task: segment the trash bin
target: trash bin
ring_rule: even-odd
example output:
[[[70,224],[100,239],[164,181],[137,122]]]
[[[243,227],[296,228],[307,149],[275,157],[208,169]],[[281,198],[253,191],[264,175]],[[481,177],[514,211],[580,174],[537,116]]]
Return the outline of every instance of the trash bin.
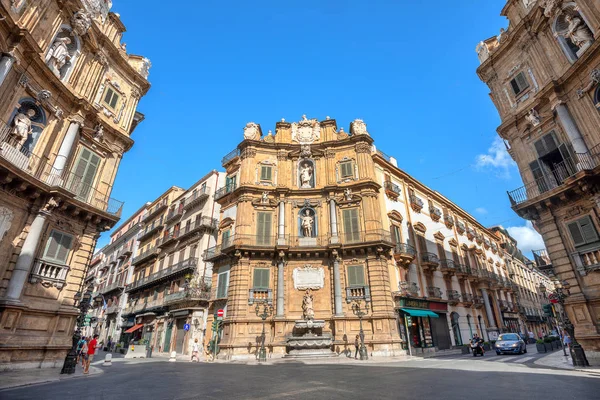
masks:
[[[152,350],[153,350],[152,346],[147,346],[146,351],[146,358],[151,358],[152,356]]]

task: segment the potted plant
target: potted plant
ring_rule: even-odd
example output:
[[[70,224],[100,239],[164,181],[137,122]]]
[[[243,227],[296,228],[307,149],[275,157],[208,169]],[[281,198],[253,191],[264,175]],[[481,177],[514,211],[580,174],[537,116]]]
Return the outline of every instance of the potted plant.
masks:
[[[543,342],[547,352],[550,351],[550,352],[553,351],[552,340],[548,337],[547,337],[543,339]]]
[[[491,350],[490,343],[488,342],[484,342],[484,350],[489,351]]]
[[[463,344],[465,345],[461,346],[461,350],[462,354],[470,354],[470,345],[468,344]]]
[[[539,353],[546,353],[547,351],[545,346],[543,340],[539,339],[537,340],[536,341],[536,349],[538,352]]]

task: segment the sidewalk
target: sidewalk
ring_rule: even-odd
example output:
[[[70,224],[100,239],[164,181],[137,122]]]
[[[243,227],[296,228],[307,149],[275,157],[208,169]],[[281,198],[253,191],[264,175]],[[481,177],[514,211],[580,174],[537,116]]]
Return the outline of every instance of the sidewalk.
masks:
[[[565,356],[562,351],[555,351],[555,352],[540,358],[534,362],[534,364],[549,367],[578,371],[586,372],[600,375],[600,368],[596,367],[577,367],[573,366],[572,361],[570,355]]]
[[[75,373],[70,375],[60,375],[61,368],[49,368],[27,369],[23,369],[0,372],[0,390],[18,387],[59,381],[69,379],[93,376],[105,372],[101,369],[90,365],[89,374],[84,376],[82,366],[78,365]]]
[[[367,360],[354,359],[353,357],[348,357],[342,355],[335,357],[313,358],[284,358],[280,357],[276,358],[268,358],[266,362],[262,363],[255,359],[241,360],[229,360],[217,359],[214,361],[201,360],[201,362],[214,363],[253,365],[274,365],[290,363],[299,363],[309,365],[331,364],[352,365],[379,364],[401,362],[413,360],[423,360],[422,357],[407,356],[371,357]]]

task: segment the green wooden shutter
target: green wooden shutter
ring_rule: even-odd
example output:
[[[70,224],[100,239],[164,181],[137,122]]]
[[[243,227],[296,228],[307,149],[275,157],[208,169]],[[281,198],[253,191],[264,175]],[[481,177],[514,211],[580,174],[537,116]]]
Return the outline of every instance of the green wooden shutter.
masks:
[[[78,198],[86,201],[92,191],[93,182],[100,164],[100,157],[86,148],[82,148],[77,161],[71,188],[77,195]]]
[[[579,224],[577,221],[567,224],[570,234],[575,246],[580,246],[586,243],[582,232],[581,231]]]
[[[257,212],[257,244],[262,245],[267,245],[270,243],[272,223],[272,217],[271,213],[267,212]]]
[[[222,247],[227,247],[229,244],[230,232],[232,231],[228,230],[227,230],[222,233],[221,244],[222,242]]]
[[[360,240],[360,231],[358,217],[358,209],[348,209],[343,211],[343,215],[344,233],[347,241],[354,242]]]
[[[108,105],[110,105],[110,103],[113,93],[113,91],[110,87],[106,89],[106,94],[104,100],[104,102]]]
[[[261,166],[261,177],[260,179],[264,181],[271,181],[272,179],[272,167],[268,166]]]
[[[116,93],[113,92],[113,95],[110,103],[110,107],[114,110],[116,108],[119,97]]]
[[[343,162],[340,164],[341,172],[341,176],[344,178],[353,176],[353,170],[352,172],[353,167],[353,163],[350,161],[346,161],[348,162]]]
[[[229,272],[224,272],[226,273],[220,273],[218,276],[217,297],[218,298],[223,298],[227,297],[227,293],[228,283]]]
[[[348,278],[348,282],[349,286],[365,286],[364,271],[364,267],[361,265],[356,265],[354,266],[348,266],[347,268]]]
[[[599,238],[596,229],[590,216],[587,216],[577,221],[578,222],[584,239],[586,243],[593,243],[599,240]]]
[[[395,244],[399,244],[401,243],[401,239],[400,230],[398,226],[392,225],[392,238]]]
[[[62,263],[66,263],[69,252],[70,251],[73,239],[71,236],[57,231],[51,231],[50,237],[49,237],[44,254],[44,258],[47,259],[57,261]]]
[[[253,284],[253,288],[258,289],[268,289],[269,287],[270,270],[266,268],[256,268],[255,270],[254,268]]]

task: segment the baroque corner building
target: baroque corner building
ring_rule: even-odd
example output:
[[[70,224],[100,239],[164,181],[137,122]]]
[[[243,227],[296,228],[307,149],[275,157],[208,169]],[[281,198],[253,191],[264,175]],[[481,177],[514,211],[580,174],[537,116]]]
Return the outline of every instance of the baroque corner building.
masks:
[[[476,49],[481,64],[476,73],[490,88],[490,96],[500,115],[502,123],[497,130],[519,168],[525,186],[508,192],[512,208],[519,215],[531,221],[543,237],[547,251],[536,252],[536,258],[562,282],[567,281],[571,290],[565,301],[565,310],[575,329],[575,338],[583,346],[590,364],[600,364],[600,227],[599,220],[600,188],[598,179],[600,171],[599,145],[600,63],[600,7],[597,1],[587,0],[568,1],[556,0],[535,1],[525,0],[512,0],[507,2],[501,13],[509,19],[509,27],[498,35],[481,42]]]
[[[150,89],[147,79],[150,63],[146,58],[127,54],[120,40],[125,29],[117,14],[109,12],[111,1],[91,0],[0,0],[0,45],[0,257],[3,261],[0,266],[0,367],[5,368],[55,366],[62,362],[70,346],[79,311],[74,305],[74,294],[81,290],[99,233],[112,227],[120,217],[122,203],[109,197],[122,155],[134,145],[130,135],[144,116],[136,111],[139,99]]]

